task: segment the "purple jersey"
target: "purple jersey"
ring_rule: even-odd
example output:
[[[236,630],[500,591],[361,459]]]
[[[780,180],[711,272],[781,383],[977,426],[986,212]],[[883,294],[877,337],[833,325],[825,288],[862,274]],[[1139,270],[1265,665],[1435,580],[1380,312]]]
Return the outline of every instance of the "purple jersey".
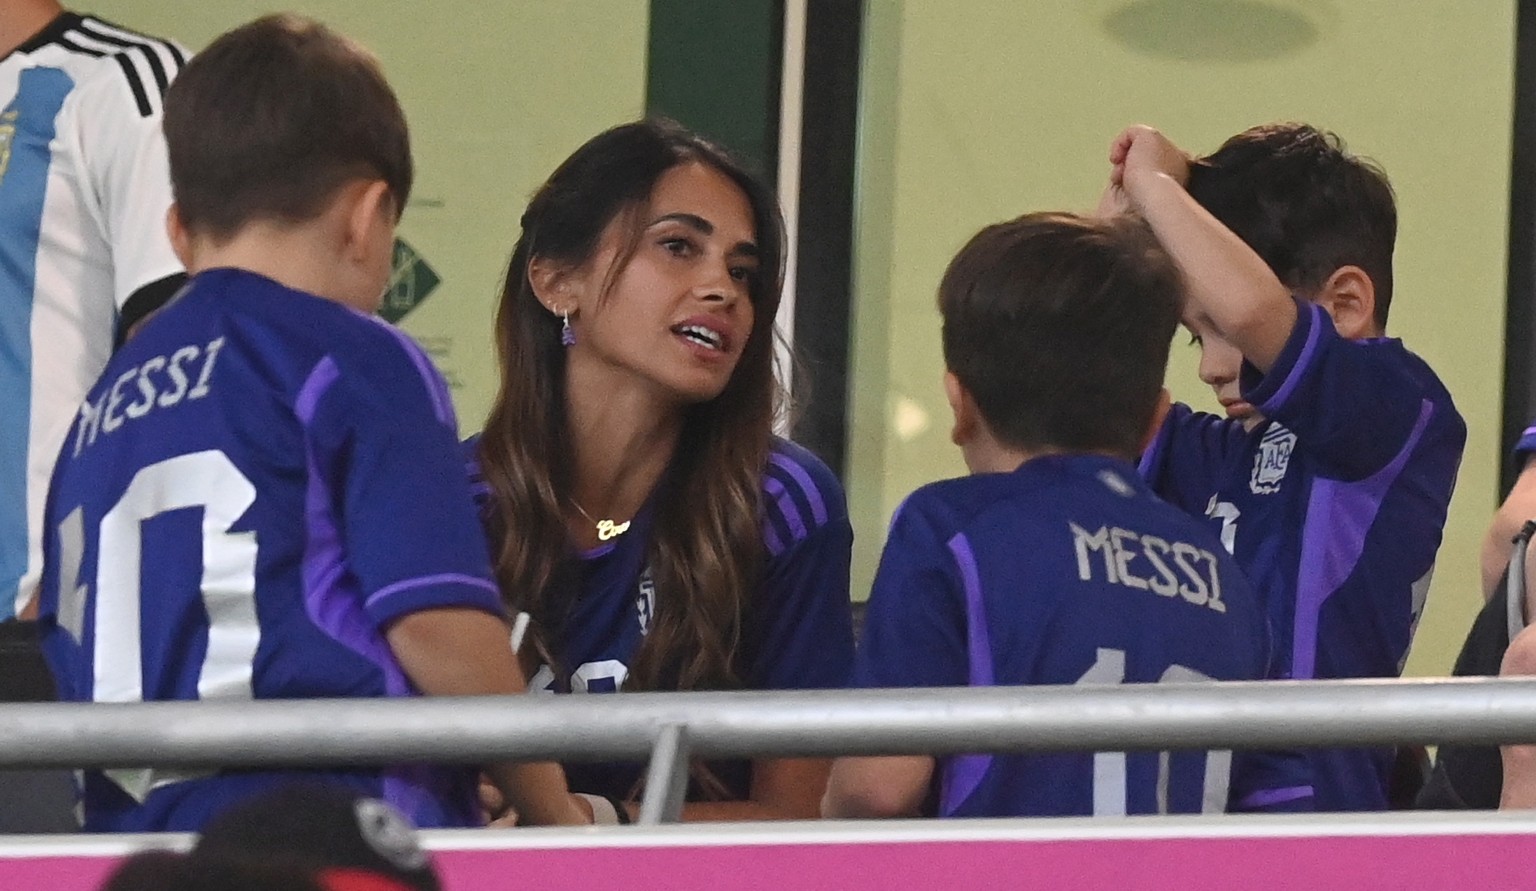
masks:
[[[821,460],[794,443],[776,439],[764,477],[762,529],[766,567],[744,620],[737,669],[746,689],[840,688],[846,685],[853,657],[849,573],[852,534],[841,484]],[[558,676],[552,666],[542,666],[529,681],[531,691],[605,693],[621,690],[634,656],[647,634],[656,598],[667,596],[654,585],[646,568],[655,499],[667,496],[661,489],[637,515],[626,533],[599,547],[572,557],[576,595],[554,648],[563,667]],[[627,798],[636,793],[644,772],[642,763],[569,763],[565,765],[571,790]],[[744,800],[749,793],[750,763],[740,761],[709,764],[722,789],[695,782],[689,789],[689,800],[725,797]],[[473,439],[467,444],[471,478],[478,497],[488,506],[489,491],[480,478]]]
[[[1287,676],[1297,678],[1395,677],[1401,672],[1429,583],[1465,439],[1465,425],[1432,369],[1395,339],[1345,340],[1337,334],[1328,315],[1314,303],[1298,302],[1298,324],[1268,375],[1244,366],[1243,395],[1267,419],[1250,432],[1235,422],[1176,405],[1142,460],[1142,471],[1159,495],[1208,522],[1248,576],[1266,606],[1281,646]],[[1365,810],[1386,808],[1391,749],[1314,750],[1318,810]]]
[[[1536,423],[1533,423],[1523,431],[1514,449],[1514,454],[1521,458],[1527,458],[1536,453]]]
[[[110,702],[406,696],[414,691],[383,636],[388,623],[410,612],[458,606],[500,614],[500,604],[459,462],[451,404],[445,385],[419,347],[382,322],[250,273],[221,268],[203,273],[114,357],[83,405],[58,461],[48,505],[41,607],[45,649],[65,701]],[[86,829],[128,831],[193,830],[234,800],[291,778],[296,772],[237,771],[196,773],[141,770],[87,771],[83,791]],[[477,823],[472,771],[414,765],[313,773],[385,798],[426,827]]]
[[[1011,474],[983,474],[931,484],[912,493],[895,516],[874,585],[856,664],[855,682],[865,687],[1111,684],[1265,679],[1271,671],[1271,646],[1263,612],[1232,559],[1199,523],[1155,497],[1127,462],[1090,454],[1033,458]],[[939,759],[939,816],[1020,816],[1219,812],[1227,809],[1308,808],[1311,794],[1305,762],[1299,755],[1182,751],[959,756]]]

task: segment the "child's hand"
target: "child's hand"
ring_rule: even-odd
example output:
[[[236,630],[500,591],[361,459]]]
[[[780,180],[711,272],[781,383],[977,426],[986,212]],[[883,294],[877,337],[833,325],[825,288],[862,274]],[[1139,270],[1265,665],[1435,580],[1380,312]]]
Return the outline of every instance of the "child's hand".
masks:
[[[1147,182],[1160,175],[1169,177],[1181,186],[1187,183],[1190,163],[1188,156],[1158,131],[1145,125],[1135,125],[1121,132],[1110,146],[1111,188],[1122,188],[1132,204],[1139,207],[1141,191]]]

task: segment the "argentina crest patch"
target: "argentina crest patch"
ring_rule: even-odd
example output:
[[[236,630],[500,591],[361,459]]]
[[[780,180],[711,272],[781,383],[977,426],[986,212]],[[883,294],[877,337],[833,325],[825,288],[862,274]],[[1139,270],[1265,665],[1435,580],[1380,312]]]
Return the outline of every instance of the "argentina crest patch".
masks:
[[[1250,489],[1253,494],[1259,495],[1272,494],[1278,491],[1288,469],[1288,463],[1296,442],[1296,435],[1281,425],[1272,423],[1261,438],[1259,450],[1256,454],[1250,480]]]

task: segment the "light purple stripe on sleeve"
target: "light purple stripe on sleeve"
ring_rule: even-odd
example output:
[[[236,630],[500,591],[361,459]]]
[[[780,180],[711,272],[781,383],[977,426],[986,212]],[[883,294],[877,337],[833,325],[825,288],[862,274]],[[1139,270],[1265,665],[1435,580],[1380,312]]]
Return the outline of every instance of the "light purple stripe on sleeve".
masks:
[[[963,533],[957,533],[947,544],[959,571],[965,596],[969,662],[969,678],[971,686],[990,686],[995,682],[986,612],[981,589],[977,564],[968,540]],[[941,788],[941,816],[952,816],[979,787],[993,760],[992,755],[964,754],[945,759]]]
[[[1237,804],[1237,810],[1247,810],[1261,808],[1298,800],[1315,795],[1312,785],[1300,786],[1258,790],[1242,799]]]
[[[443,423],[453,429],[458,428],[452,405],[451,398],[440,375],[420,347],[408,335],[378,317],[370,317],[398,341],[417,369],[423,384],[426,388],[432,401],[435,415]]]
[[[1353,572],[1363,550],[1364,541],[1392,484],[1396,481],[1426,431],[1434,411],[1432,402],[1424,400],[1416,423],[1402,449],[1386,467],[1364,480],[1350,482],[1316,479],[1309,496],[1301,544],[1293,634],[1292,677],[1299,680],[1315,678],[1318,630],[1322,606]]]
[[[770,455],[770,464],[780,468],[790,475],[800,486],[811,508],[813,520],[818,526],[827,522],[828,516],[826,506],[822,495],[809,474],[799,464],[783,454],[776,452]]]
[[[311,371],[295,397],[294,411],[301,423],[306,427],[312,422],[320,400],[328,389],[339,379],[339,368],[328,354],[320,360]]]
[[[1298,314],[1298,324],[1308,325],[1305,345],[1275,394],[1258,407],[1261,414],[1273,417],[1277,411],[1281,410],[1308,371],[1319,342],[1324,324],[1332,324],[1319,318],[1325,313],[1317,304],[1305,303]]]
[[[808,533],[806,525],[799,509],[781,482],[771,476],[765,478],[764,489],[774,500],[779,512],[784,518],[789,527],[793,540],[800,541],[806,538]]]
[[[772,523],[766,522],[762,523],[764,543],[770,555],[776,557],[783,553],[786,549]]]
[[[437,585],[460,584],[468,585],[495,593],[499,593],[497,586],[488,580],[471,575],[459,573],[442,573],[399,581],[381,588],[366,599],[366,606],[371,607],[378,601],[404,591]]]
[[[1153,470],[1158,464],[1172,434],[1172,411],[1164,418],[1150,445],[1143,452],[1138,463],[1138,472],[1142,479],[1151,482]]]

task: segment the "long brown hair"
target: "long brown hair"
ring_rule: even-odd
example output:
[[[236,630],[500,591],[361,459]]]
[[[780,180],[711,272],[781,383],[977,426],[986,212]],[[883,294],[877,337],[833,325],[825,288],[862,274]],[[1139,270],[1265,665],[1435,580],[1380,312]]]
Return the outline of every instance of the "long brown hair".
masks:
[[[560,166],[529,202],[509,265],[495,322],[501,382],[479,446],[479,460],[491,494],[493,562],[507,604],[532,615],[533,644],[561,678],[564,674],[559,643],[565,616],[575,595],[569,572],[572,554],[563,513],[573,486],[565,387],[565,350],[560,341],[560,321],[537,300],[527,274],[535,256],[578,267],[593,256],[609,223],[643,209],[662,174],[683,163],[700,162],[717,170],[741,187],[752,207],[761,267],[749,286],[755,321],[744,351],[724,391],[713,400],[687,407],[677,447],[661,479],[646,561],[656,588],[655,611],[625,685],[627,689],[719,689],[740,686],[738,659],[742,622],[762,575],[761,489],[780,392],[773,370],[773,322],[781,294],[784,259],[784,224],[774,195],[721,149],[671,121],[647,120],[612,128],[588,141]],[[610,284],[629,260],[638,243],[638,227],[608,274]]]

